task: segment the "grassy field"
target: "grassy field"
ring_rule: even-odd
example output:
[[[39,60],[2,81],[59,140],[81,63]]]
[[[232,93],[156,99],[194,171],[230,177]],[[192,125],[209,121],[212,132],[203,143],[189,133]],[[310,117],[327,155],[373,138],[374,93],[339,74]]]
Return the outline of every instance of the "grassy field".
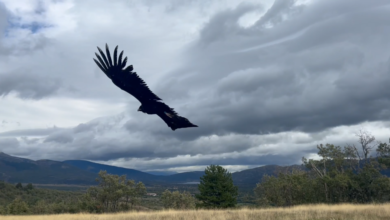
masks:
[[[242,219],[280,220],[339,220],[343,219],[354,220],[385,220],[390,219],[390,204],[370,205],[360,205],[343,204],[339,205],[319,205],[299,206],[291,208],[250,209],[230,210],[215,210],[181,211],[168,210],[164,211],[140,212],[133,212],[113,214],[103,214],[99,215],[93,214],[71,214],[32,216],[1,216],[1,220],[52,220],[130,220],[134,219],[145,220],[159,219],[170,220],[201,220],[205,219],[216,220],[223,220],[227,219],[231,220]]]

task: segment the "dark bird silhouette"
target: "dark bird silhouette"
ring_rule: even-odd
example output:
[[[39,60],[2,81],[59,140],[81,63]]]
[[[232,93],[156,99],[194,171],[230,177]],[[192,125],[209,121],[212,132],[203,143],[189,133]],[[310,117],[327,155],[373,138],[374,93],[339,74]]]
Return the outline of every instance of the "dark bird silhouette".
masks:
[[[174,110],[164,103],[163,103],[161,98],[160,98],[151,91],[146,84],[133,70],[133,66],[131,65],[126,67],[127,59],[126,56],[122,62],[123,50],[120,54],[118,60],[117,51],[118,46],[115,48],[112,61],[108,45],[106,44],[106,56],[101,49],[97,47],[101,56],[95,53],[98,60],[93,59],[98,66],[112,81],[116,86],[132,95],[142,103],[138,110],[147,114],[156,114],[173,130],[190,127],[199,127],[193,124],[186,118],[179,116]]]

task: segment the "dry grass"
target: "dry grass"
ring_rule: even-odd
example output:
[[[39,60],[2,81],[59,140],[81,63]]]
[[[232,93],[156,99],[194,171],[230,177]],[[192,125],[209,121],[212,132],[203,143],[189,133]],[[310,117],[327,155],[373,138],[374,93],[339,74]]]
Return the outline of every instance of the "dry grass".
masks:
[[[14,220],[18,219],[27,220],[131,220],[135,219],[140,220],[152,220],[156,219],[173,220],[201,220],[205,219],[216,220],[223,220],[227,219],[231,220],[244,219],[279,220],[335,220],[347,219],[350,220],[384,220],[390,219],[390,204],[364,205],[341,204],[339,205],[317,205],[299,206],[291,208],[250,209],[232,210],[209,210],[187,211],[178,211],[172,210],[148,212],[133,212],[113,214],[103,214],[99,215],[93,214],[69,214],[53,215],[31,216],[1,216],[1,220]]]

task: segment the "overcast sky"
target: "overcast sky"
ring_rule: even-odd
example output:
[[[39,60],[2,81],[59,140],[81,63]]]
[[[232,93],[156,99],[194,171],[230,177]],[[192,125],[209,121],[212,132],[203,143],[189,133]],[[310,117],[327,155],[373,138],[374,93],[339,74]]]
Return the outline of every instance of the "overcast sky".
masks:
[[[146,171],[185,171],[202,170],[209,164],[220,164],[232,172],[268,164],[288,165],[301,163],[302,156],[313,157],[317,151],[316,145],[330,143],[338,145],[357,144],[356,133],[361,129],[369,131],[379,141],[387,141],[390,136],[390,2],[386,0],[300,0],[249,0],[245,1],[231,0],[112,0],[0,0],[0,136],[0,151],[16,156],[34,159],[70,160],[81,159]],[[117,44],[142,79],[148,84],[149,88],[180,114],[200,127],[173,131],[157,116],[137,112],[140,103],[133,97],[115,86],[95,64],[93,58],[98,46],[103,48],[106,42],[112,51]]]

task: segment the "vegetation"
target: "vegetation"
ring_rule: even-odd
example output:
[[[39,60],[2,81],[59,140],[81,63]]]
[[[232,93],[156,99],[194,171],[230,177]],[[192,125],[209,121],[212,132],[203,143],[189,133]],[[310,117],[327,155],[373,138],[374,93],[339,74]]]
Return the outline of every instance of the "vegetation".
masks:
[[[72,213],[79,212],[78,204],[79,198],[83,194],[80,192],[67,192],[55,190],[39,189],[35,188],[32,184],[28,184],[24,186],[20,183],[14,185],[0,181],[0,214],[28,214],[57,213]]]
[[[89,188],[86,193],[83,197],[81,204],[81,208],[90,212],[112,212],[128,210],[134,208],[139,202],[139,198],[146,194],[146,188],[142,182],[136,183],[132,180],[127,180],[125,175],[120,176],[107,174],[106,170],[99,172],[99,178],[97,178],[98,186],[94,186]]]
[[[122,211],[133,209],[139,203],[139,199],[146,193],[146,189],[142,182],[136,183],[132,180],[127,180],[125,176],[110,175],[103,171],[101,171],[97,180],[98,186],[89,187],[86,193],[76,192],[70,192],[42,189],[35,189],[31,183],[24,186],[20,183],[13,185],[2,182],[0,182],[0,214],[49,214],[68,213],[89,212],[96,213]]]
[[[379,143],[379,144],[376,151],[379,156],[378,158],[378,162],[382,165],[382,169],[385,169],[390,167],[390,145],[389,145],[386,143]],[[390,143],[390,138],[389,141]]]
[[[361,146],[361,152],[353,145],[348,145],[343,148],[329,144],[317,146],[318,152],[318,156],[322,159],[316,160],[303,158],[303,164],[309,171],[296,170],[288,173],[280,173],[277,177],[273,176],[265,176],[255,189],[255,193],[259,204],[265,206],[288,206],[304,204],[323,203],[331,204],[342,203],[359,203],[386,202],[390,201],[390,179],[380,173],[388,160],[389,145],[385,144],[379,144],[377,150],[379,157],[370,159],[369,155],[373,148],[372,144],[375,138],[367,133],[362,132],[358,135]]]
[[[188,192],[185,192],[181,193],[177,191],[172,192],[168,190],[164,191],[160,199],[163,204],[164,208],[169,209],[194,209],[195,207],[196,201],[194,197]]]
[[[344,205],[345,209],[336,210],[333,206],[320,205],[314,207],[334,211],[326,213],[326,211],[318,212],[309,206],[302,208],[287,209],[281,213],[279,209],[269,209],[269,207],[280,207],[319,204],[334,204],[351,203],[355,204],[382,203],[390,202],[390,178],[384,175],[390,165],[390,144],[384,143],[374,144],[375,138],[366,132],[361,132],[358,136],[359,146],[349,145],[342,147],[329,144],[317,146],[319,159],[309,159],[302,157],[302,166],[293,166],[287,169],[274,169],[280,172],[276,175],[264,175],[263,179],[256,185],[255,189],[240,188],[240,195],[237,187],[233,183],[232,174],[222,167],[217,165],[211,165],[207,167],[198,185],[177,184],[155,185],[147,189],[156,194],[146,195],[146,188],[142,182],[127,179],[123,176],[109,174],[105,171],[98,172],[97,185],[81,191],[77,188],[78,192],[41,189],[30,183],[26,184],[18,183],[14,185],[0,181],[0,214],[8,215],[52,214],[88,212],[97,214],[133,210],[190,209],[198,208],[211,209],[233,208],[238,206],[253,207],[255,202],[262,207],[268,207],[264,210],[248,210],[244,211],[230,210],[228,214],[235,217],[228,217],[224,212],[199,210],[188,216],[175,212],[174,218],[213,218],[219,213],[221,219],[244,219],[270,215],[269,219],[309,219],[311,215],[318,219],[388,219],[390,211],[384,212],[382,208],[390,205],[364,206],[358,206]],[[157,218],[171,219],[170,213],[159,212],[152,214],[143,214],[142,219]],[[370,207],[369,209],[380,209],[382,213],[376,215],[371,210],[359,209],[362,207]],[[137,215],[123,214],[124,219],[136,219],[141,217]],[[270,214],[273,210],[279,210],[277,214]],[[369,156],[376,151],[376,157]],[[272,173],[269,169],[262,173]],[[76,215],[75,219],[85,217]],[[254,168],[251,172],[257,172]]]
[[[193,219],[208,219],[227,220],[254,219],[277,220],[323,220],[327,219],[348,220],[379,220],[390,219],[390,204],[373,205],[375,204],[364,205],[338,204],[340,205],[320,205],[298,206],[290,208],[251,209],[219,210],[174,210],[147,212],[136,212],[101,214],[72,214],[50,215],[28,216],[20,216],[16,219],[25,220],[66,220],[70,219],[75,220],[88,220],[92,219],[97,220],[145,220],[168,219],[172,220]],[[14,220],[15,216],[2,216],[1,220]]]
[[[25,214],[29,213],[29,209],[27,204],[19,198],[17,198],[7,206],[8,215],[9,214],[14,214],[12,215],[19,214]]]
[[[205,170],[205,175],[200,178],[200,183],[198,187],[200,194],[196,194],[196,198],[200,201],[197,205],[198,208],[230,208],[234,207],[237,203],[238,190],[237,186],[234,186],[232,176],[227,170],[222,167],[218,165],[209,165]]]

